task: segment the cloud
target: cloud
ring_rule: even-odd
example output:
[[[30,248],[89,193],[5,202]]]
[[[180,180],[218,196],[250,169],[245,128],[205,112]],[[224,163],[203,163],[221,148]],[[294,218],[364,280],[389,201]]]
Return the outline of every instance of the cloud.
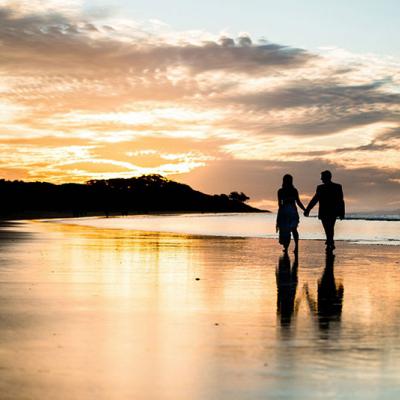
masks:
[[[230,38],[221,38],[220,40],[195,43],[183,42],[175,44],[150,34],[146,35],[139,29],[127,31],[117,27],[112,28],[117,34],[109,35],[110,27],[74,18],[64,14],[53,12],[46,14],[18,14],[11,8],[1,8],[0,13],[0,37],[3,56],[0,60],[0,65],[11,67],[21,70],[31,69],[40,66],[48,71],[65,71],[73,67],[88,70],[96,68],[102,71],[113,68],[124,71],[163,70],[169,67],[180,65],[187,67],[196,73],[212,70],[227,70],[246,73],[256,70],[283,66],[287,68],[299,66],[316,57],[302,49],[294,48],[271,43],[253,45],[250,37],[239,37],[236,42]]]
[[[71,0],[67,2],[60,0],[0,0],[0,7],[4,10],[8,11],[13,17],[18,17],[36,14],[40,11],[40,14],[53,14],[57,13],[71,16],[75,16],[80,14],[82,7],[82,1],[78,0]]]
[[[239,125],[243,130],[243,125],[247,123],[250,129],[255,133],[263,135],[273,134],[298,135],[324,135],[333,134],[354,127],[373,124],[379,122],[398,122],[400,118],[400,94],[385,91],[385,82],[379,81],[363,85],[343,85],[339,83],[300,80],[268,90],[242,94],[238,93],[227,97],[221,96],[217,101],[235,107],[239,122],[232,120],[230,126]],[[286,119],[280,118],[275,122],[271,115],[286,110]],[[245,121],[244,116],[250,112],[252,113],[242,125],[240,121]]]
[[[349,110],[353,110],[368,106],[396,105],[400,105],[400,94],[381,91],[386,84],[381,81],[374,82],[364,85],[344,85],[340,83],[331,82],[305,81],[300,80],[289,85],[282,86],[274,90],[263,91],[225,99],[228,103],[236,103],[247,107],[253,110],[258,109],[262,110],[285,109],[303,107],[334,108],[341,113]]]
[[[306,135],[316,136],[333,134],[342,131],[352,128],[362,126],[373,124],[379,122],[396,122],[400,114],[397,112],[391,112],[386,110],[368,111],[363,112],[358,110],[351,112],[351,110],[334,113],[334,111],[330,112],[325,112],[321,109],[321,113],[316,113],[316,118],[306,121],[302,121],[298,123],[289,123],[285,126],[277,127],[277,130],[288,135]]]
[[[400,85],[400,60],[353,55],[336,50],[317,55],[306,50],[255,39],[246,34],[218,36],[205,32],[177,32],[156,20],[148,24],[82,10],[80,2],[63,3],[58,0],[38,1],[0,1],[0,152],[0,172],[3,176],[56,181],[83,181],[92,177],[128,176],[148,172],[166,173],[208,192],[244,191],[256,201],[271,204],[283,173],[293,171],[304,193],[311,195],[321,169],[332,168],[349,188],[348,193],[354,206],[375,205],[398,198],[398,167],[400,160]]]
[[[380,134],[377,138],[377,140],[387,142],[395,140],[400,140],[400,127],[396,127],[386,131],[385,133]]]
[[[298,107],[334,107],[340,109],[346,110],[369,105],[383,104],[386,105],[399,105],[400,101],[400,94],[396,93],[384,92],[385,82],[377,81],[362,85],[344,85],[339,82],[335,82],[312,80],[300,80],[287,85],[281,86],[276,89],[248,94],[233,98],[225,99],[230,103],[232,102],[247,106],[252,109],[284,109]]]
[[[59,147],[77,146],[88,145],[88,140],[81,138],[72,138],[66,137],[48,136],[32,137],[12,138],[2,138],[0,135],[0,145],[17,146],[42,147],[42,146],[58,148]]]
[[[341,153],[360,152],[366,151],[373,152],[382,151],[392,149],[392,146],[386,143],[377,143],[375,139],[366,145],[357,146],[349,147],[339,147],[332,150],[322,150],[302,152],[296,152],[295,155],[306,155],[309,157],[311,156],[315,157],[319,157],[328,155],[332,155]]]
[[[388,128],[390,129],[385,129],[383,133],[378,134],[366,144],[354,146],[344,146],[342,147],[338,146],[325,150],[319,150],[297,151],[289,152],[285,155],[289,156],[294,155],[311,157],[332,156],[340,154],[353,153],[359,154],[368,152],[377,153],[393,150],[400,150],[400,128]]]

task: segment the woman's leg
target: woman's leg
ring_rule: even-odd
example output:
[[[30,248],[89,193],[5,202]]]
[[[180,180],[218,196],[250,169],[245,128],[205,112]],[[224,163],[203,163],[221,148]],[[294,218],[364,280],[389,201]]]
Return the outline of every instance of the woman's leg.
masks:
[[[299,235],[297,229],[298,228],[294,228],[293,230],[292,228],[292,233],[295,244],[295,246],[294,251],[297,252],[298,250]]]
[[[283,247],[284,252],[287,252],[290,242],[291,238],[290,240],[291,231],[289,229],[285,228],[280,228],[279,233],[279,242]]]

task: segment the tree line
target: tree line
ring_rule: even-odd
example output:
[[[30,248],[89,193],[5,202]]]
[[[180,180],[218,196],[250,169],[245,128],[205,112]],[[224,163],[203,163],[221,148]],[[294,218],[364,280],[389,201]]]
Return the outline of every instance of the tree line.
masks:
[[[90,180],[84,184],[71,183],[55,184],[44,182],[32,182],[0,180],[0,189],[1,203],[0,216],[5,217],[22,218],[41,214],[46,215],[59,215],[81,216],[93,214],[120,214],[158,212],[251,212],[260,211],[244,203],[250,198],[242,192],[232,192],[228,194],[210,195],[194,190],[190,186],[170,180],[160,175],[146,175],[125,179],[112,179]]]

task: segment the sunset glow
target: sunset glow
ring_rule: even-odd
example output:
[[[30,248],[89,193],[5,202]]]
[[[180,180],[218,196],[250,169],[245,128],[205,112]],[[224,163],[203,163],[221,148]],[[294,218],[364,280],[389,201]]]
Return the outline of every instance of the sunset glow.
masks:
[[[255,204],[271,204],[282,175],[291,171],[305,196],[309,196],[318,182],[320,170],[330,168],[343,183],[354,209],[399,208],[400,120],[400,59],[394,55],[362,54],[331,46],[315,51],[280,44],[252,37],[248,34],[214,34],[205,30],[187,31],[177,30],[157,20],[146,23],[127,17],[89,12],[83,3],[76,1],[67,6],[58,1],[32,2],[2,0],[0,5],[0,176],[5,179],[42,180],[53,182],[82,182],[94,178],[128,177],[157,172],[213,194],[243,189]],[[369,189],[371,182],[376,188],[373,194]],[[363,198],[370,196],[368,206]]]

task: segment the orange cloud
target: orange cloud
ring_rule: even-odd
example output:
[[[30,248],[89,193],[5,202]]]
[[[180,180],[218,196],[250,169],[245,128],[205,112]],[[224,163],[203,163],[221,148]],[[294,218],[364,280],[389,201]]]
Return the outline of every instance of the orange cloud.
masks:
[[[85,180],[96,177],[130,176],[145,173],[161,173],[187,180],[207,191],[211,190],[215,172],[221,187],[235,179],[245,187],[228,186],[233,190],[246,190],[251,197],[268,204],[275,196],[266,186],[279,185],[279,180],[264,177],[273,170],[271,163],[276,163],[279,175],[295,163],[304,162],[303,174],[310,175],[315,166],[370,171],[370,178],[380,187],[382,199],[393,196],[393,188],[398,187],[400,98],[398,90],[400,61],[392,60],[386,63],[371,56],[359,56],[331,51],[322,56],[305,50],[263,41],[256,42],[248,36],[218,38],[206,33],[196,36],[182,32],[170,32],[164,36],[137,26],[133,21],[129,25],[81,14],[79,1],[67,6],[57,0],[47,1],[42,5],[29,1],[3,1],[0,6],[0,170],[5,178],[42,179],[56,182]],[[359,197],[354,193],[355,203],[362,202],[363,189],[357,186]],[[237,165],[246,166],[245,171],[238,170]]]

